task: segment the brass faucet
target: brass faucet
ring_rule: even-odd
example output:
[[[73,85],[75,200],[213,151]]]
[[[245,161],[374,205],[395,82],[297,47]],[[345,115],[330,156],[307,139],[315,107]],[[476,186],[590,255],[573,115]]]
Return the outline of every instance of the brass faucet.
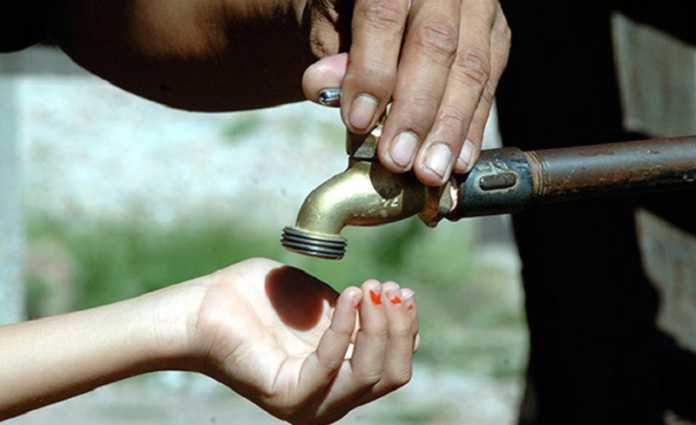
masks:
[[[306,199],[300,210],[295,226],[285,228],[281,242],[287,249],[307,255],[331,259],[341,259],[344,255],[347,243],[341,232],[345,226],[375,226],[402,220],[418,214],[426,224],[434,225],[454,207],[454,181],[440,188],[429,188],[419,182],[413,174],[393,174],[382,167],[376,157],[377,146],[382,130],[381,124],[367,135],[347,134],[346,146],[349,157],[348,168],[319,186]],[[441,196],[446,192],[451,196]]]

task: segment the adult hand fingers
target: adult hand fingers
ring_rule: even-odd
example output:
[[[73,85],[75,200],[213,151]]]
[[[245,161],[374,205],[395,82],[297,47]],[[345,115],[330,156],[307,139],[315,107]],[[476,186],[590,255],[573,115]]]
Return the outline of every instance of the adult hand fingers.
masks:
[[[451,67],[457,51],[459,35],[460,7],[461,0],[439,0],[435,1],[418,1],[412,8],[407,34],[398,70],[397,84],[389,117],[388,117],[378,151],[381,162],[385,167],[394,172],[404,172],[411,169],[418,150],[433,126],[446,88]]]
[[[425,142],[419,151],[414,169],[419,180],[428,186],[440,186],[448,180],[458,158],[484,89],[490,77],[490,67],[491,29],[494,23],[497,11],[497,3],[491,0],[463,0],[461,10],[458,50],[451,69],[444,97],[438,111],[435,123]]]
[[[481,100],[474,115],[464,146],[455,167],[455,172],[463,174],[469,172],[479,158],[485,130],[493,105],[498,84],[507,65],[511,43],[511,32],[502,9],[499,5],[491,39],[491,75],[485,88],[482,93]]]
[[[409,10],[409,0],[356,0],[352,25],[352,38],[347,73],[342,86],[343,91],[341,105],[344,122],[351,131],[358,134],[366,133],[381,116],[392,96],[396,79],[397,65]]]

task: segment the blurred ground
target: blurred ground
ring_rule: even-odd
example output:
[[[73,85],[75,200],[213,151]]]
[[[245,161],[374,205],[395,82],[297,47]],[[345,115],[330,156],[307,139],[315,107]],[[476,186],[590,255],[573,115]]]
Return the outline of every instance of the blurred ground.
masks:
[[[357,411],[344,423],[513,424],[527,344],[518,280],[519,262],[502,218],[445,223],[431,231],[415,220],[376,229],[357,229],[349,231],[349,255],[340,263],[313,260],[282,251],[277,241],[283,226],[292,222],[300,204],[311,189],[345,167],[343,131],[336,112],[305,104],[236,114],[197,114],[171,110],[125,93],[63,64],[67,74],[17,76],[21,162],[24,172],[23,194],[28,236],[26,269],[27,309],[33,317],[110,302],[203,274],[250,256],[265,256],[301,267],[339,288],[372,277],[396,280],[417,290],[423,337],[413,381],[407,388],[379,403]],[[206,378],[178,373],[165,373],[132,379],[12,420],[10,424],[68,423],[72,424],[275,423],[260,410]]]

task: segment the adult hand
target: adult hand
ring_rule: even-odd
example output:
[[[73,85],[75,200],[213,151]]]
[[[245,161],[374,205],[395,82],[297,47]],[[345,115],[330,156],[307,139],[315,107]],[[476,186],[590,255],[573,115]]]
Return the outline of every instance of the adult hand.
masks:
[[[391,101],[392,107],[384,128],[378,151],[379,159],[387,169],[399,173],[413,170],[421,182],[430,186],[440,186],[448,180],[452,172],[467,173],[477,161],[497,85],[507,63],[511,34],[498,0],[357,0],[350,2],[335,0],[310,0],[312,27],[311,37],[312,45],[319,56],[324,52],[329,55],[308,69],[304,77],[303,91],[309,99],[318,100],[323,89],[342,87],[341,112],[346,125],[354,133],[365,133],[375,125]],[[338,50],[341,19],[345,19],[347,3],[354,3],[351,39],[349,55],[330,55]]]
[[[416,308],[413,291],[401,288],[395,283],[385,283],[369,280],[359,288],[348,288],[340,295],[325,284],[299,270],[269,260],[255,259],[240,263],[190,284],[206,293],[203,297],[187,297],[201,300],[195,308],[197,316],[188,347],[202,360],[201,371],[224,383],[277,417],[296,423],[309,424],[334,422],[355,407],[381,397],[410,381],[411,363],[417,332]]]

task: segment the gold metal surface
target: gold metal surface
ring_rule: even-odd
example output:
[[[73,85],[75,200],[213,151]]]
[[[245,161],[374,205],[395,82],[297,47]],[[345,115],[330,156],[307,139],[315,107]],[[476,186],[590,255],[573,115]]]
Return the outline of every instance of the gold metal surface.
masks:
[[[433,227],[452,207],[452,185],[449,184],[442,188],[429,188],[421,184],[412,173],[402,174],[393,174],[382,167],[376,160],[376,148],[381,132],[381,127],[377,127],[373,132],[366,136],[358,136],[350,133],[347,137],[347,151],[350,156],[348,169],[322,184],[307,197],[299,213],[295,227],[309,235],[331,239],[339,237],[343,228],[347,226],[375,226],[398,221],[420,214],[423,221]]]

